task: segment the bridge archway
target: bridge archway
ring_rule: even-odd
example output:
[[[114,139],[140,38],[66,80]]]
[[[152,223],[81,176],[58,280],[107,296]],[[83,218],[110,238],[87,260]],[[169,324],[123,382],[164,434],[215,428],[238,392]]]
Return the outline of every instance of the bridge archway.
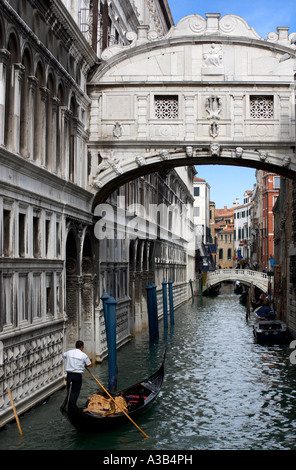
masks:
[[[99,181],[95,181],[94,184],[98,189],[93,199],[93,211],[98,204],[103,203],[112,192],[124,184],[135,179],[148,174],[164,170],[169,170],[173,168],[186,166],[221,165],[236,166],[244,168],[249,168],[260,169],[283,176],[284,177],[296,180],[296,173],[289,168],[283,166],[279,166],[275,163],[262,162],[258,161],[259,152],[253,152],[249,151],[244,153],[245,157],[243,162],[235,160],[235,150],[226,149],[218,155],[211,155],[211,148],[210,148],[202,150],[197,150],[196,153],[200,152],[202,155],[188,158],[186,150],[177,150],[173,149],[171,153],[167,151],[167,160],[163,160],[161,155],[160,157],[158,153],[147,156],[145,165],[124,171],[124,166],[120,175],[115,175],[112,169],[104,172],[104,176],[101,177]]]
[[[289,34],[287,28],[279,28],[264,40],[241,18],[235,15],[206,14],[206,19],[197,14],[185,17],[161,39],[144,26],[139,27],[137,33],[128,33],[127,37],[132,42],[127,46],[112,46],[103,52],[102,63],[88,84],[92,106],[89,151],[92,162],[91,180],[95,194],[92,208],[105,199],[112,190],[131,179],[162,169],[182,166],[216,164],[230,165],[263,169],[295,179],[296,171],[295,142],[295,115],[294,66],[296,54],[295,33]]]
[[[266,273],[259,272],[246,269],[222,269],[207,273],[206,281],[203,286],[203,292],[207,291],[210,288],[223,282],[235,282],[237,281],[249,287],[252,285],[260,290],[265,293],[269,292],[268,291],[270,281]]]

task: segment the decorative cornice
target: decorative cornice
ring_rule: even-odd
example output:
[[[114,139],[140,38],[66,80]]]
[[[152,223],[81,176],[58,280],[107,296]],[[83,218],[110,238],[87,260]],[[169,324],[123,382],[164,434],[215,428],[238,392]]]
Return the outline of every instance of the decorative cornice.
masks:
[[[270,49],[281,54],[287,53],[296,58],[296,47],[294,44],[296,33],[288,34],[287,28],[278,28],[278,33],[273,32],[269,33],[266,40],[259,36],[254,29],[250,27],[244,18],[234,15],[226,15],[220,19],[220,14],[208,14],[206,19],[199,15],[190,15],[180,20],[177,25],[172,27],[166,35],[160,39],[156,31],[148,31],[147,26],[143,25],[138,27],[137,32],[127,32],[127,38],[130,42],[130,45],[124,46],[114,45],[106,49],[102,54],[103,64],[98,74],[102,74],[104,66],[110,67],[116,63],[150,49],[163,48],[169,46],[184,44],[190,42],[190,44],[209,43],[247,45],[251,47]]]

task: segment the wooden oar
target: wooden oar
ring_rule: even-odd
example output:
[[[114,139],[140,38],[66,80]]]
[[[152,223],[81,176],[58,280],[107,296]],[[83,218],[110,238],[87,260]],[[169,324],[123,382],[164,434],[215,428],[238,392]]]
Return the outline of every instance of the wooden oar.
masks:
[[[21,435],[23,434],[22,431],[19,421],[17,413],[15,407],[12,397],[11,391],[9,389],[8,392],[9,396],[12,406],[15,417],[18,427],[20,434]]]
[[[92,373],[88,368],[87,366],[86,368],[90,374],[96,381],[104,391],[113,401],[118,407],[133,424],[144,436],[144,437],[148,438],[147,434],[142,430],[141,429],[131,418],[119,404],[115,402],[114,398],[112,396],[99,381]]]

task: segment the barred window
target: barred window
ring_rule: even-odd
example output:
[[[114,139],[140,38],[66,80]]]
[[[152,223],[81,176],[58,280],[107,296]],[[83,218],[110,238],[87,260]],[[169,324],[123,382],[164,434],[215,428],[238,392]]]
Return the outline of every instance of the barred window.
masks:
[[[274,105],[273,96],[267,95],[269,96],[265,96],[261,95],[262,96],[250,96],[250,114],[252,118],[257,119],[272,119],[274,114]]]
[[[155,96],[155,117],[158,119],[174,119],[178,118],[178,96],[172,95],[159,95]]]

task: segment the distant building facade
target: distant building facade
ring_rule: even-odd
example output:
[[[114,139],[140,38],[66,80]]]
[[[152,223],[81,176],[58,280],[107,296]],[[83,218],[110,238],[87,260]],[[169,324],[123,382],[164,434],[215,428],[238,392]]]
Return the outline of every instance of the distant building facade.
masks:
[[[196,273],[215,269],[216,263],[216,255],[215,234],[212,233],[211,220],[212,215],[211,211],[210,190],[210,186],[204,179],[196,177],[195,175],[193,184],[194,186],[194,215],[195,237],[196,263]]]
[[[249,267],[250,263],[250,241],[251,219],[252,191],[244,191],[243,200],[243,204],[234,206],[234,262],[235,260],[234,267]]]
[[[215,222],[216,242],[216,246],[217,254],[216,259],[217,267],[222,268],[232,268],[234,260],[233,261],[234,253],[234,207],[228,209],[226,206],[222,209],[215,209]]]
[[[251,228],[250,245],[251,251],[250,256],[252,269],[263,270],[269,271],[274,258],[274,217],[273,208],[279,195],[280,185],[280,176],[276,174],[260,170],[256,170],[256,185],[254,189],[252,197],[251,216]]]

